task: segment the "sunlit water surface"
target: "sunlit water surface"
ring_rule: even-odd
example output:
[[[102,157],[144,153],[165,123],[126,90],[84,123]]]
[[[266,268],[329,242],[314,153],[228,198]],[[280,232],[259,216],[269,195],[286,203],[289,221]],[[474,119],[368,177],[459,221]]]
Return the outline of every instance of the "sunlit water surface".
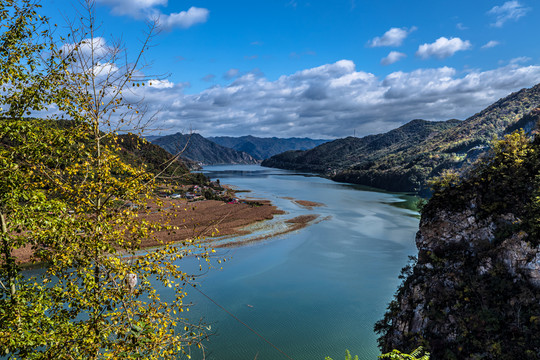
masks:
[[[213,180],[217,179],[236,188],[251,191],[238,195],[269,200],[287,213],[269,221],[251,237],[283,224],[284,220],[301,215],[314,214],[319,215],[318,222],[303,229],[258,242],[232,248],[218,249],[216,258],[227,258],[221,269],[213,269],[197,279],[202,291],[295,360],[323,360],[327,355],[336,360],[343,359],[346,348],[363,359],[377,360],[376,334],[372,331],[374,323],[381,318],[399,283],[398,276],[401,269],[408,262],[408,256],[415,254],[414,238],[418,225],[418,213],[413,210],[416,199],[410,196],[373,191],[359,186],[337,183],[312,175],[255,166],[214,166],[205,168],[204,172]],[[287,358],[209,300],[191,288],[188,299],[195,304],[187,314],[191,322],[198,322],[202,317],[210,327],[213,334],[205,344],[205,360],[278,360]],[[199,273],[199,263],[192,257],[179,263],[188,271]],[[325,206],[307,209],[294,203],[291,199],[319,202]],[[158,288],[165,301],[173,296],[169,288]],[[192,348],[192,359],[203,359],[202,351]],[[38,268],[28,270],[28,275],[42,271]],[[227,241],[250,240],[248,236]]]
[[[253,244],[220,250],[218,254],[229,259],[221,269],[211,270],[199,280],[204,292],[295,360],[315,360],[330,356],[335,360],[344,358],[345,348],[358,355],[360,359],[377,359],[376,335],[373,331],[373,324],[381,318],[399,283],[398,274],[410,256],[415,254],[414,238],[418,225],[418,214],[413,210],[415,198],[404,195],[372,191],[359,186],[337,183],[311,175],[254,166],[214,166],[203,169],[210,178],[251,192],[240,195],[270,200],[288,214],[276,216],[273,222],[306,214],[317,214],[322,221],[298,231]],[[194,321],[203,316],[214,334],[206,344],[205,359],[217,360],[248,359],[269,360],[286,358],[203,296],[192,290],[189,299],[196,304],[189,313]],[[319,202],[326,206],[306,209],[292,202],[290,198]],[[193,358],[203,358],[194,351]]]

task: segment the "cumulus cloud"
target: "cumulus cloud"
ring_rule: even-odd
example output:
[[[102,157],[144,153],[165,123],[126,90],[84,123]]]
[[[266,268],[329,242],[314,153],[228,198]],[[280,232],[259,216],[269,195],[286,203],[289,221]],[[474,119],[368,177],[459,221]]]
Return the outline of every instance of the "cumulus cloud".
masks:
[[[170,30],[174,28],[188,28],[196,24],[206,22],[209,15],[209,10],[204,8],[191,7],[186,11],[182,11],[178,13],[174,13],[166,14],[157,8],[160,6],[167,6],[169,0],[97,0],[98,3],[110,6],[112,14],[123,16],[129,16],[138,19],[158,19],[159,25],[165,30]]]
[[[188,28],[196,24],[200,23],[204,23],[207,21],[209,14],[209,10],[204,8],[190,7],[186,13],[186,11],[182,11],[178,13],[173,13],[169,15],[163,14],[158,14],[159,20],[159,25],[164,29],[169,30],[176,27],[183,28]]]
[[[116,73],[120,70],[117,65],[112,62],[114,57],[119,53],[119,49],[108,45],[106,41],[103,37],[96,37],[92,39],[84,39],[77,43],[73,43],[65,44],[61,47],[61,51],[64,56],[72,55],[78,62],[72,62],[70,66],[72,72],[92,72],[97,77],[106,77]]]
[[[381,60],[381,64],[384,65],[389,65],[394,63],[406,57],[407,55],[404,53],[399,52],[395,51],[391,51],[386,57]]]
[[[62,53],[66,55],[76,52],[78,55],[78,57],[89,57],[93,53],[94,57],[100,58],[104,56],[108,53],[112,51],[112,48],[107,45],[106,40],[102,37],[95,37],[92,39],[84,39],[77,43],[64,44],[61,48]]]
[[[499,6],[495,6],[490,10],[489,10],[488,14],[495,16],[495,22],[490,25],[497,27],[502,27],[507,21],[512,20],[517,20],[525,15],[530,9],[523,6],[516,0],[511,1],[506,1],[503,5]]]
[[[380,37],[376,37],[367,44],[371,47],[396,46],[400,46],[408,35],[412,32],[418,29],[414,26],[409,29],[407,28],[392,28],[387,31],[384,35]]]
[[[351,60],[342,60],[338,62],[304,70],[271,81],[258,73],[247,73],[235,78],[228,86],[213,86],[197,94],[184,94],[181,84],[135,88],[143,95],[150,109],[160,109],[157,126],[167,134],[192,128],[206,136],[221,135],[239,136],[244,135],[289,137],[294,136],[324,137],[328,138],[348,136],[355,128],[357,134],[364,135],[388,131],[416,118],[431,120],[444,120],[452,118],[466,118],[514,91],[540,83],[540,66],[522,66],[517,63],[486,71],[473,70],[466,74],[451,67],[429,68],[408,72],[398,71],[381,78],[371,73],[358,70]]]
[[[453,38],[449,39],[445,37],[441,37],[433,43],[420,45],[415,55],[425,59],[432,57],[435,57],[441,59],[449,57],[453,55],[458,51],[462,51],[471,48],[471,44],[468,40],[464,41],[459,38]]]
[[[174,87],[174,83],[170,82],[171,81],[164,79],[166,80],[153,79],[155,80],[148,80],[147,83],[148,86],[151,87],[159,89],[168,89]]]
[[[501,43],[497,42],[499,41],[491,40],[481,47],[482,49],[486,49],[495,47],[499,45]]]

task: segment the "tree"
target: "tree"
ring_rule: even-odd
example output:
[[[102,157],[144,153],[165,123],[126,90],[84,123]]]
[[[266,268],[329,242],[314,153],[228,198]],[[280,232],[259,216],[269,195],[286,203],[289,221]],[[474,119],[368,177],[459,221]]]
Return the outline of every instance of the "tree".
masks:
[[[141,60],[154,31],[155,23],[151,24],[141,52],[130,62],[120,45],[109,46],[96,34],[93,1],[83,3],[87,14],[78,28],[72,27],[69,36],[61,39],[62,45],[56,46],[46,20],[38,15],[39,5],[30,0],[1,0],[0,11],[3,29],[0,57],[0,83],[4,88],[0,129],[0,208],[2,252],[3,256],[0,289],[0,350],[14,358],[154,358],[173,357],[186,352],[186,346],[199,343],[206,335],[202,324],[193,324],[177,315],[190,309],[183,300],[194,277],[183,271],[177,261],[189,255],[208,260],[212,250],[203,247],[197,239],[190,239],[146,253],[140,253],[141,240],[151,237],[156,230],[175,231],[175,226],[145,221],[144,210],[149,203],[161,204],[154,194],[157,178],[142,166],[130,165],[120,158],[117,133],[128,128],[139,130],[147,118],[128,89],[144,85],[145,78],[140,76]],[[31,248],[43,271],[31,277],[23,273],[12,254],[23,247]],[[64,118],[30,119],[24,117],[52,107]],[[165,301],[156,289],[160,285],[174,290],[173,300]]]
[[[346,350],[345,360],[353,360],[358,360],[358,356],[355,356],[354,359],[353,358],[350,353],[349,350]],[[325,360],[333,360],[329,357],[326,357]]]
[[[389,353],[383,354],[378,357],[380,359],[406,360],[429,360],[430,354],[424,351],[423,347],[418,347],[413,351],[409,354],[403,353],[398,350],[393,350]]]

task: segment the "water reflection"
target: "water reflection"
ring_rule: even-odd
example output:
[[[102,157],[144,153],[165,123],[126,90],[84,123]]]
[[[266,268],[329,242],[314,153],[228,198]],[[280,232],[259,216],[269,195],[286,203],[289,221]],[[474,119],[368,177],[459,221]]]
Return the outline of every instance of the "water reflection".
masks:
[[[263,168],[259,166],[217,166],[204,169],[205,174],[237,188],[251,190],[245,196],[267,198],[286,212],[288,217],[309,214],[315,214],[327,219],[304,229],[263,242],[229,250],[227,254],[232,257],[221,271],[211,271],[202,281],[202,289],[209,295],[290,355],[294,359],[323,359],[328,356],[338,359],[343,357],[346,348],[359,355],[360,359],[376,359],[378,353],[373,325],[382,315],[398,284],[398,272],[407,262],[407,257],[415,253],[414,238],[418,223],[414,197],[377,191],[364,187],[333,182],[310,174]],[[196,302],[195,315],[204,317],[215,324],[216,336],[209,341],[207,359],[279,359],[284,357],[204,298],[194,293],[191,298]],[[326,206],[307,209],[293,202],[290,198],[322,203]]]

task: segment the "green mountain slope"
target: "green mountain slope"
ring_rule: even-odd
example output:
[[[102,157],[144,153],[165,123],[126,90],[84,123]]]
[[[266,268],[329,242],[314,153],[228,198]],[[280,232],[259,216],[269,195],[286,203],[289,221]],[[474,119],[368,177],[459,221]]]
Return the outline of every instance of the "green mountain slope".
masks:
[[[185,134],[178,133],[161,137],[152,141],[153,143],[162,147],[172,154],[176,154],[182,150],[182,157],[207,165],[224,164],[254,164],[258,162],[250,155],[244,152],[237,151],[233,149],[222,146],[206,139],[198,134]]]
[[[263,138],[251,136],[233,137],[222,136],[218,137],[208,137],[207,139],[223,146],[248,153],[255,158],[261,160],[269,158],[272,156],[291,150],[308,150],[327,142],[328,140],[301,138],[279,138],[275,137],[269,138]]]
[[[190,166],[197,165],[181,159],[177,159],[170,167],[169,163],[173,157],[171,154],[159,146],[151,143],[137,135],[131,134],[123,134],[118,136],[118,143],[121,148],[121,156],[128,163],[136,165],[145,165],[149,171],[155,174],[162,173],[167,176],[182,175],[188,173]]]
[[[540,84],[528,89],[524,89],[501,99],[484,110],[457,124],[453,121],[446,122],[447,128],[432,128],[430,133],[423,132],[421,136],[402,137],[396,142],[390,141],[386,147],[377,143],[395,131],[413,125],[414,121],[388,133],[375,136],[370,147],[362,146],[355,146],[356,142],[350,138],[337,140],[331,143],[324,144],[306,153],[282,154],[263,162],[263,166],[290,168],[320,172],[334,180],[372,186],[392,191],[407,191],[425,193],[429,191],[428,179],[439,174],[446,169],[458,169],[469,166],[481,156],[495,137],[500,137],[521,126],[529,131],[535,128],[538,114],[535,109],[540,108]],[[369,136],[358,140],[369,142]]]
[[[191,174],[189,170],[201,168],[198,164],[189,160],[181,158],[176,158],[168,152],[159,146],[151,143],[143,138],[131,133],[117,135],[114,143],[119,146],[119,155],[124,162],[137,167],[142,166],[149,172],[156,175],[160,175],[159,179],[175,180],[181,183],[193,183],[192,178],[201,177],[197,174]],[[45,132],[52,129],[65,131],[65,136],[69,136],[69,130],[73,125],[71,121],[67,120],[61,120],[57,121],[34,118],[29,118],[24,120],[41,129]],[[13,141],[6,137],[0,138],[0,147],[9,148],[13,146]],[[105,141],[111,142],[112,138]]]
[[[262,166],[276,167],[297,170],[310,171],[331,174],[344,169],[361,164],[365,166],[370,166],[378,159],[392,152],[397,152],[419,143],[439,132],[454,127],[459,124],[460,120],[450,120],[443,122],[433,122],[417,119],[387,133],[367,136],[362,138],[349,137],[326,143],[307,151],[291,151],[273,157],[263,162]]]

